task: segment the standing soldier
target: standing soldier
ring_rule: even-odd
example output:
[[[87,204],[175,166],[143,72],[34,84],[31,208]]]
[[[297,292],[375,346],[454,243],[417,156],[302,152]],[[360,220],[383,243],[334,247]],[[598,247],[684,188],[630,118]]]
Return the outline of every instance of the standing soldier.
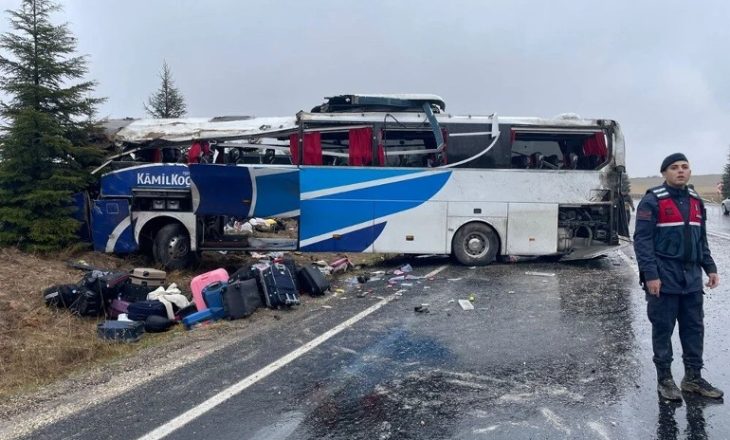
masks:
[[[674,153],[665,158],[660,169],[665,181],[663,185],[649,189],[637,207],[634,246],[640,273],[640,279],[646,292],[647,312],[652,325],[653,360],[657,370],[659,395],[665,399],[679,401],[683,399],[671,375],[672,351],[671,336],[678,321],[685,373],[681,385],[682,391],[696,393],[712,398],[720,398],[724,393],[701,377],[704,332],[703,309],[702,269],[710,277],[705,286],[712,289],[719,285],[719,277],[707,243],[705,227],[705,210],[701,199],[691,186],[687,185],[691,175],[690,166],[685,155],[681,153]]]

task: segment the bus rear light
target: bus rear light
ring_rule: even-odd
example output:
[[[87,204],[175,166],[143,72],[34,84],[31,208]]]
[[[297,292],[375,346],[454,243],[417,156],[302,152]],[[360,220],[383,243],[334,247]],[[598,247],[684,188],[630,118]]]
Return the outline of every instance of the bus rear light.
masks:
[[[179,210],[180,208],[180,201],[178,200],[167,200],[167,209],[170,210]]]
[[[166,205],[165,202],[165,200],[153,200],[152,207],[152,209],[157,210],[164,210]]]

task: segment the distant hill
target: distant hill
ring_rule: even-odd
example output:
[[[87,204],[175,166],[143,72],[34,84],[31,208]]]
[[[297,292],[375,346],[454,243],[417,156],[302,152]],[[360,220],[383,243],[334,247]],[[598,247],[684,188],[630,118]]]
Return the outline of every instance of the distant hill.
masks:
[[[709,175],[692,175],[690,182],[700,194],[704,198],[716,201],[720,201],[720,197],[717,193],[716,184],[722,180],[722,175],[718,174],[713,174]],[[648,188],[660,185],[663,181],[662,176],[652,176],[648,177],[630,177],[631,187],[631,194],[637,197],[642,196]]]

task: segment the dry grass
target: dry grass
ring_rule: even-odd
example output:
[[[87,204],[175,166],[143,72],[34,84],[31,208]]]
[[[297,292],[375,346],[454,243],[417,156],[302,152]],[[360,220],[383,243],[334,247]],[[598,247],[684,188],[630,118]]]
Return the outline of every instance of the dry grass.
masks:
[[[0,400],[18,393],[28,392],[84,368],[122,356],[128,356],[145,347],[165,342],[172,334],[146,335],[138,344],[119,344],[104,342],[96,337],[96,324],[104,319],[82,318],[71,315],[68,311],[51,309],[45,306],[41,294],[42,290],[52,285],[78,282],[84,273],[67,266],[66,261],[82,259],[92,266],[113,269],[125,270],[150,264],[138,257],[120,258],[105,254],[90,252],[74,253],[70,252],[47,256],[40,256],[21,252],[14,249],[0,249],[0,378]],[[183,292],[189,294],[190,280],[197,274],[222,266],[232,270],[252,263],[251,257],[241,254],[224,255],[214,253],[205,254],[200,266],[193,270],[168,273],[168,282],[176,282]],[[294,254],[299,265],[322,259],[329,261],[335,258],[336,254]],[[383,261],[380,254],[357,254],[350,257],[355,264],[366,265]],[[185,332],[178,328],[174,333]]]

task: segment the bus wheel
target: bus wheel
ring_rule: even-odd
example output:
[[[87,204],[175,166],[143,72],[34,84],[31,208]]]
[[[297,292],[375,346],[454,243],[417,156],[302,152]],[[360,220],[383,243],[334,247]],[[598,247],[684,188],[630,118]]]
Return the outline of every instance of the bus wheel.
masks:
[[[452,246],[453,255],[459,263],[469,266],[480,266],[487,265],[494,261],[498,252],[499,242],[497,235],[491,227],[482,223],[470,223],[463,226],[458,230],[453,239]]]
[[[155,260],[167,270],[177,270],[182,269],[190,265],[194,261],[195,255],[191,250],[189,235],[182,225],[176,223],[172,223],[162,227],[157,233],[153,245],[154,252],[153,253]]]

